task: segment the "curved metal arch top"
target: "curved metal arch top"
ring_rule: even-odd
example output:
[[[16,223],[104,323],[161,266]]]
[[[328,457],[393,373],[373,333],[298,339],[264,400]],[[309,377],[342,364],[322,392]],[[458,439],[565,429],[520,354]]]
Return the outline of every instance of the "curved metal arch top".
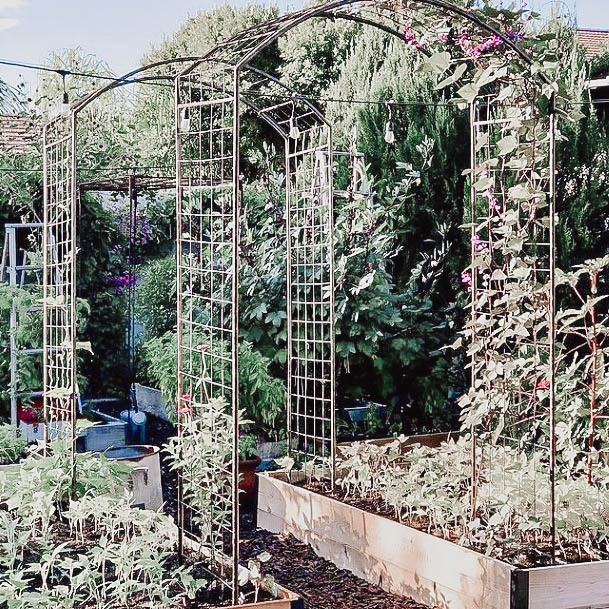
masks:
[[[465,30],[475,28],[484,36],[497,36],[501,41],[503,49],[511,52],[521,66],[525,67],[533,64],[531,59],[502,28],[500,21],[489,17],[478,11],[467,10],[451,2],[443,0],[381,0],[333,0],[327,3],[288,14],[252,27],[219,44],[202,57],[200,61],[188,67],[185,72],[191,71],[206,61],[216,61],[232,67],[239,71],[251,62],[264,50],[292,29],[312,18],[343,19],[375,27],[404,40],[405,27],[419,23],[424,26],[424,16],[444,17],[449,28],[459,25]],[[544,85],[546,81],[544,74],[539,74],[535,77]]]
[[[131,71],[100,87],[89,94],[82,97],[71,104],[71,111],[77,114],[85,108],[91,103],[106,93],[117,88],[133,84],[144,84],[151,81],[164,80],[173,81],[179,72],[178,66],[187,63],[196,63],[200,61],[200,57],[189,57],[187,56],[158,61],[138,68]],[[170,69],[159,74],[155,75],[145,75],[145,73],[168,66]],[[172,69],[174,65],[176,69]]]
[[[502,42],[505,50],[509,50],[523,67],[531,65],[532,60],[502,29],[500,22],[477,11],[468,10],[446,0],[381,0],[333,0],[324,4],[283,15],[272,20],[253,26],[218,44],[203,56],[189,56],[161,60],[135,69],[102,86],[91,93],[72,103],[71,109],[76,114],[105,93],[122,86],[160,80],[174,80],[180,73],[186,74],[208,62],[216,62],[240,71],[252,69],[250,65],[257,55],[292,29],[313,18],[342,19],[377,28],[404,41],[404,26],[414,24],[428,11],[444,16],[449,26],[454,27],[458,20],[463,27],[478,28],[481,33],[488,36],[497,36]],[[547,80],[541,72],[533,76],[541,84],[546,84]],[[170,68],[155,75],[146,75],[146,73],[166,67]],[[424,49],[417,47],[420,52],[427,54]]]

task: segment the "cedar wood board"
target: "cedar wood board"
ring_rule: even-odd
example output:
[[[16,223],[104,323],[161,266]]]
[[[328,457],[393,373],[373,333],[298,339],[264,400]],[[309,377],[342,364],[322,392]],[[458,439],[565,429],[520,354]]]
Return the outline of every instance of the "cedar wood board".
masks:
[[[322,557],[389,592],[411,597],[417,601],[441,609],[609,609],[609,561],[527,569],[528,590],[524,594],[526,608],[519,599],[517,607],[511,593],[512,574],[517,570],[506,563],[375,514],[364,511],[289,483],[284,472],[259,474],[258,526],[275,533],[290,534],[309,545]],[[291,478],[296,481],[301,472],[294,472]]]

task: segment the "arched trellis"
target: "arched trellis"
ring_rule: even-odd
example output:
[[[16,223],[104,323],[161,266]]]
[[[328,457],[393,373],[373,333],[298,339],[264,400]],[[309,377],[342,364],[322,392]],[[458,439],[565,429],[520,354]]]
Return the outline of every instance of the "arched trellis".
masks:
[[[240,195],[240,130],[241,104],[251,107],[284,138],[286,153],[286,185],[288,240],[288,431],[290,447],[306,455],[329,458],[332,476],[335,451],[334,406],[334,338],[332,212],[332,132],[317,107],[251,66],[259,54],[292,28],[313,18],[345,19],[383,30],[421,48],[430,19],[443,20],[445,42],[453,41],[459,31],[497,37],[499,53],[509,58],[506,78],[521,74],[518,105],[527,107],[532,126],[526,137],[526,165],[494,166],[493,159],[507,156],[504,139],[516,118],[510,115],[510,97],[485,97],[471,101],[472,133],[472,320],[481,314],[488,321],[485,332],[472,322],[471,333],[483,346],[472,353],[472,383],[474,398],[506,393],[499,383],[480,382],[480,372],[494,358],[506,356],[492,349],[493,336],[504,312],[496,310],[496,294],[510,287],[510,277],[500,274],[483,277],[506,252],[495,245],[504,238],[493,214],[498,208],[518,216],[516,233],[528,235],[524,255],[546,261],[526,279],[540,284],[537,307],[544,322],[530,336],[514,338],[508,358],[529,347],[540,350],[538,361],[539,375],[548,379],[549,442],[554,443],[554,112],[541,113],[538,103],[548,92],[545,77],[525,78],[531,59],[501,27],[501,21],[447,2],[428,0],[393,2],[358,0],[332,2],[271,20],[218,45],[203,58],[182,60],[189,66],[176,77],[176,132],[178,243],[179,410],[198,420],[220,440],[206,458],[220,480],[204,500],[196,498],[194,477],[182,471],[180,529],[195,531],[220,572],[220,577],[237,595],[238,529],[237,472],[238,436],[238,298]],[[79,111],[116,84],[109,85],[73,106],[71,113],[52,122],[45,129],[44,329],[45,409],[48,422],[76,420],[76,339],[75,284],[77,168],[76,122]],[[475,507],[477,448],[472,442],[472,511]],[[477,421],[478,427],[492,433],[493,420]],[[521,100],[525,83],[533,94],[527,103]],[[136,70],[125,77],[125,81],[144,80]],[[276,86],[272,95],[260,95],[262,87]],[[223,398],[222,406],[205,407],[216,398]],[[512,190],[525,182],[528,192]],[[184,419],[180,415],[179,432],[184,432]],[[512,404],[497,406],[511,413]],[[551,519],[554,523],[556,507],[553,499]],[[209,532],[200,535],[203,521]]]

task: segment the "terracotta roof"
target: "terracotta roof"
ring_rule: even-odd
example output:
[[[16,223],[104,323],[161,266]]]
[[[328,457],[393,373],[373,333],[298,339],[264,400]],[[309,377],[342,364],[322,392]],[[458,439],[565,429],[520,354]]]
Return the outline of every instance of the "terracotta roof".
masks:
[[[22,154],[35,151],[38,142],[40,138],[40,133],[33,119],[29,117],[0,116],[0,152],[18,153]]]
[[[582,29],[578,29],[577,33],[579,42],[584,47],[587,58],[591,58],[609,51],[609,31],[603,30]]]

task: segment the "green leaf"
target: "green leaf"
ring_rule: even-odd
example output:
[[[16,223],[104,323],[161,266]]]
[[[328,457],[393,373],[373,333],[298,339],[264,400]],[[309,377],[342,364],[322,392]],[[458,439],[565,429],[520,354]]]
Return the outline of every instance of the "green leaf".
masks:
[[[448,69],[451,60],[451,56],[449,52],[444,51],[435,53],[424,62],[421,68],[421,72],[430,72],[436,74],[443,74]]]
[[[436,90],[440,90],[448,86],[453,84],[459,80],[460,80],[467,70],[467,63],[460,63],[452,74],[438,83],[434,88]]]
[[[458,96],[462,99],[471,104],[478,96],[479,92],[479,87],[472,83],[469,83],[460,88],[457,92]]]
[[[497,145],[499,148],[499,156],[505,156],[513,152],[518,146],[518,139],[513,135],[509,135],[497,141]]]

